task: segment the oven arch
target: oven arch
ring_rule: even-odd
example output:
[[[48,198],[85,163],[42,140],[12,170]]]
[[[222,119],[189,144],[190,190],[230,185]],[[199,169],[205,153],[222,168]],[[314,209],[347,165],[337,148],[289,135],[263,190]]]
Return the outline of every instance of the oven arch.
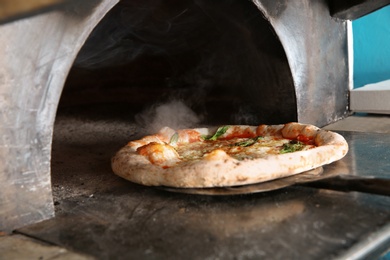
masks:
[[[65,79],[74,59],[93,28],[119,0],[106,0],[98,1],[90,0],[88,1],[73,1],[56,11],[4,24],[0,26],[0,127],[0,180],[2,187],[0,191],[0,231],[10,231],[19,227],[53,217],[54,209],[51,190],[50,169],[51,144],[55,114]]]

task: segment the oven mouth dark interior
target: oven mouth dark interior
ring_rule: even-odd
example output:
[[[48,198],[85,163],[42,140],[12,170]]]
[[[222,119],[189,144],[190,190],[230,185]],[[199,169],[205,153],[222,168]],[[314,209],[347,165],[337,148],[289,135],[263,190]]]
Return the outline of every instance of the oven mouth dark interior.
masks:
[[[120,1],[103,19],[95,28],[79,53],[69,74],[59,104],[59,111],[73,109],[77,107],[94,106],[102,113],[110,113],[113,117],[122,116],[114,111],[129,111],[126,117],[139,114],[150,118],[156,115],[156,107],[168,105],[171,118],[184,118],[178,127],[192,127],[204,124],[278,124],[297,120],[296,95],[291,71],[282,45],[269,22],[251,1],[161,1],[151,0],[146,2],[132,1]],[[195,118],[186,122],[186,111],[190,112]]]

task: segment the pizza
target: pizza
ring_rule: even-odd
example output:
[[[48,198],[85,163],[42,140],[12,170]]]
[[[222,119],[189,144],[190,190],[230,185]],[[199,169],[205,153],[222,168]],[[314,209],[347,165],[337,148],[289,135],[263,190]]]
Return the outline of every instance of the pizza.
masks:
[[[131,141],[116,153],[111,162],[113,172],[119,176],[136,183],[149,186],[162,186],[182,188],[199,188],[222,187],[245,185],[263,182],[298,174],[333,162],[344,157],[348,151],[348,145],[345,139],[337,133],[324,130],[312,125],[293,123],[277,125],[261,125],[257,126],[241,125],[228,125],[217,127],[175,130],[166,126],[156,134],[146,136],[138,140]]]

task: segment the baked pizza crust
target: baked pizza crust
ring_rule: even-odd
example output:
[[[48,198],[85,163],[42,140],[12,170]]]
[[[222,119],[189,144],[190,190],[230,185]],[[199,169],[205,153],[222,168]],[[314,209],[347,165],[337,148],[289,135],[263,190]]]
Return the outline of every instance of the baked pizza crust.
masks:
[[[239,160],[234,158],[222,151],[217,149],[198,160],[187,161],[186,163],[178,163],[173,153],[172,159],[165,162],[158,155],[158,149],[167,144],[175,133],[173,129],[165,128],[156,135],[147,136],[139,140],[130,142],[117,153],[112,159],[112,168],[115,174],[128,180],[140,184],[150,186],[163,186],[187,188],[225,187],[258,183],[289,176],[313,169],[336,161],[344,157],[348,151],[348,144],[342,136],[334,132],[323,130],[311,125],[296,123],[289,123],[283,125],[235,126],[228,130],[226,134],[232,131],[250,132],[260,136],[272,136],[290,139],[295,139],[301,136],[310,138],[314,143],[316,147],[307,150],[281,154],[274,154],[261,158]],[[196,135],[209,135],[215,132],[215,128],[198,128],[179,132],[181,142],[191,142],[192,135],[191,130]],[[153,159],[144,154],[139,150],[148,145],[152,146],[151,149],[156,149],[156,153],[152,152]]]

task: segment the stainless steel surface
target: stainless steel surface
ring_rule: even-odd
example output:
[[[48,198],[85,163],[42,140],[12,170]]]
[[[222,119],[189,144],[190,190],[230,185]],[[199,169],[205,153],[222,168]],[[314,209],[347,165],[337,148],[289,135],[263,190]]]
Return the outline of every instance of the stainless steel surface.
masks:
[[[57,217],[40,223],[19,229],[20,233],[101,259],[159,259],[163,258],[210,259],[260,259],[346,259],[357,246],[364,257],[374,259],[389,248],[390,197],[357,192],[341,192],[296,186],[268,192],[234,196],[202,196],[167,192],[150,187],[144,187],[124,180],[111,173],[109,158],[127,141],[142,136],[144,130],[124,117],[111,117],[113,109],[90,107],[67,112],[57,117],[53,146],[52,178]],[[384,134],[349,132],[340,132],[350,144],[350,151],[344,159],[324,168],[337,174],[352,175],[358,177],[370,176],[389,179],[390,159],[390,135]],[[119,106],[116,111],[126,115],[129,110]]]
[[[390,224],[384,225],[384,227],[377,231],[373,232],[369,235],[360,241],[355,245],[349,249],[340,257],[335,258],[339,260],[350,259],[371,259],[375,256],[381,256],[384,258],[377,258],[385,260],[390,256],[390,235],[389,237],[390,231]],[[383,256],[383,252],[387,253]]]
[[[0,174],[0,230],[9,231],[17,227],[52,217],[54,213],[53,202],[51,192],[50,169],[50,161],[53,124],[58,102],[66,76],[78,51],[92,29],[104,15],[117,1],[113,0],[104,1],[84,1],[73,4],[59,11],[9,23],[0,26]]]
[[[345,131],[349,131],[378,133],[385,133],[390,134],[390,116],[374,114],[359,114],[357,113],[340,121],[330,124],[323,128],[327,130]]]
[[[348,58],[347,23],[330,17],[327,1],[319,0],[314,1],[310,0],[292,1],[279,0],[273,1],[266,1],[254,0],[270,22],[283,45],[289,62],[294,81],[297,102],[298,120],[300,122],[323,126],[347,116],[348,110]]]

